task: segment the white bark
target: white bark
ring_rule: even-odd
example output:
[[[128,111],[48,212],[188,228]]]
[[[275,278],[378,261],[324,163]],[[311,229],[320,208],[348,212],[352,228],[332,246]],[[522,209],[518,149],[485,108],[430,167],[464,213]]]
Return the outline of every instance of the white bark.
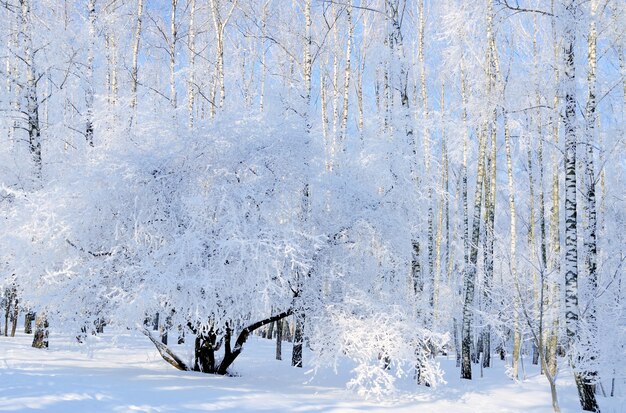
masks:
[[[351,68],[351,52],[353,36],[352,7],[351,1],[346,8],[346,18],[348,26],[348,35],[345,54],[344,86],[343,101],[343,109],[341,127],[341,137],[340,141],[342,146],[342,151],[345,144],[349,111],[349,100]]]
[[[89,0],[87,5],[89,28],[88,50],[87,63],[87,82],[85,95],[86,105],[86,122],[85,135],[87,142],[90,146],[94,146],[94,128],[93,124],[94,108],[94,89],[95,85],[94,72],[94,57],[95,39],[96,35],[95,30],[96,13],[95,8],[95,0]]]
[[[188,39],[189,57],[189,70],[187,86],[187,106],[189,114],[188,123],[189,127],[192,128],[194,123],[195,84],[195,70],[196,48],[196,43],[195,39],[196,35],[195,19],[196,13],[196,0],[191,0],[191,4]]]
[[[138,75],[138,56],[139,54],[143,14],[143,0],[137,0],[136,24],[133,43],[132,61],[131,80],[131,101],[130,106],[132,111],[131,116],[133,116],[137,106],[137,97]],[[132,118],[131,123],[132,125]]]
[[[177,35],[176,16],[178,0],[171,0],[170,28],[169,51],[169,74],[170,96],[170,104],[175,110],[177,107],[177,94],[175,82],[176,51]]]

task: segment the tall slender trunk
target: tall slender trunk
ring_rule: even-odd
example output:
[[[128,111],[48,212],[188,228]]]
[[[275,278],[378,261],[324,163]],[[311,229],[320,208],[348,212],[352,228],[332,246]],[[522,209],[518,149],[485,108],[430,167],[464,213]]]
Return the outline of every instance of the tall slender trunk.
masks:
[[[497,108],[493,106],[489,126],[490,140],[490,149],[487,159],[487,169],[488,173],[485,177],[485,242],[484,261],[483,306],[486,312],[490,312],[491,302],[491,286],[493,282],[494,262],[494,232],[495,218],[497,155]],[[499,72],[499,65],[493,25],[493,2],[488,0],[487,22],[488,52],[489,95],[493,100],[494,105],[501,99],[498,84],[500,79]],[[490,367],[491,353],[491,327],[487,322],[482,332],[483,367]]]
[[[360,61],[357,67],[356,92],[358,111],[358,127],[360,134],[361,144],[363,144],[364,132],[364,109],[363,86],[363,76],[365,71],[365,67],[367,52],[368,28],[368,19],[369,13],[363,13],[362,18],[361,48],[360,55]],[[378,95],[376,92],[376,103],[378,106]],[[377,89],[376,84],[374,89]]]
[[[24,55],[23,59],[26,66],[26,108],[28,139],[30,155],[33,161],[35,181],[39,182],[42,176],[41,129],[39,119],[39,104],[37,86],[38,79],[34,56],[35,52],[32,41],[32,36],[33,32],[30,0],[20,0],[21,12],[21,20],[23,39],[23,51]]]
[[[222,108],[225,101],[225,84],[224,61],[224,40],[225,30],[229,20],[237,4],[237,0],[232,0],[230,8],[226,15],[222,17],[221,10],[221,0],[210,0],[216,39],[216,59],[214,80],[211,97],[211,116],[214,117],[216,108]],[[219,89],[219,100],[217,100],[217,93]]]
[[[581,335],[580,328],[578,294],[578,265],[577,202],[576,198],[577,186],[576,155],[577,144],[576,115],[575,54],[576,28],[577,21],[580,17],[578,5],[575,0],[570,0],[567,4],[565,15],[563,39],[565,76],[564,82],[565,98],[565,114],[563,118],[565,134],[565,286],[565,307],[566,333],[569,345],[570,361],[572,366],[582,408],[589,411],[599,411],[592,385],[584,377],[584,373],[578,366],[578,355],[574,353],[578,350]]]
[[[188,119],[188,127],[192,129],[194,122],[195,85],[195,69],[196,47],[196,40],[195,42],[196,34],[195,20],[196,12],[196,0],[191,0],[191,4],[188,39],[189,57],[189,71],[187,85],[187,97]]]
[[[468,106],[467,88],[466,81],[465,64],[464,59],[461,62],[461,80],[462,111],[463,127],[464,132],[463,141],[463,154],[461,184],[461,192],[463,216],[462,221],[463,226],[462,230],[463,238],[463,262],[462,269],[464,288],[467,284],[467,280],[469,268],[469,247],[470,243],[469,234],[468,182],[468,171],[467,167],[468,161],[469,131],[467,110]],[[457,367],[460,367],[462,346],[457,343],[456,347],[457,355]],[[463,292],[461,288],[458,288],[457,293],[458,299],[461,300],[461,296]],[[458,327],[456,327],[457,321],[455,317],[454,321],[455,327],[455,336],[458,336]]]
[[[529,181],[529,196],[528,209],[529,211],[527,241],[529,259],[534,265],[535,259],[535,246],[534,244],[536,231],[535,226],[536,219],[535,214],[535,184],[533,169],[534,169],[532,149],[532,133],[528,132],[527,165]],[[531,264],[530,271],[532,274],[532,289],[533,293],[532,298],[533,316],[535,320],[539,320],[539,304],[540,288],[537,270]],[[533,341],[532,364],[537,365],[539,358],[537,343]],[[528,130],[530,125],[528,123],[526,130]],[[530,118],[526,120],[530,124]]]
[[[351,0],[350,1],[346,8],[346,18],[348,26],[348,37],[346,46],[345,57],[344,85],[343,102],[343,109],[341,127],[341,139],[342,151],[345,146],[345,141],[347,133],[347,129],[349,110],[350,79],[352,69],[351,66],[351,52],[353,36],[352,5]]]
[[[560,115],[558,111],[560,103],[558,89],[555,89],[553,100],[553,108],[551,119],[552,125],[552,136],[554,149],[552,155],[552,185],[551,200],[550,223],[550,252],[551,256],[550,265],[550,273],[557,275],[561,272],[560,228],[559,169],[560,165],[556,148],[559,148],[560,120]],[[552,303],[550,307],[551,312],[552,324],[549,335],[547,356],[548,358],[548,367],[552,376],[555,376],[557,371],[557,355],[559,331],[559,325],[561,310],[561,303],[560,282],[553,275],[550,284]],[[560,73],[557,63],[560,57],[560,53],[556,30],[556,23],[553,18],[552,24],[554,65],[554,74],[555,84],[559,85],[560,79]],[[554,13],[554,0],[552,0],[552,10]]]
[[[447,154],[446,133],[443,121],[443,116],[445,105],[445,85],[442,81],[441,91],[440,106],[442,119],[441,134],[442,162],[440,197],[437,225],[437,231],[435,241],[435,269],[433,283],[433,321],[437,321],[438,313],[439,285],[441,277],[442,245],[442,241],[444,229],[444,221],[447,203],[447,194],[446,190],[447,180]],[[447,270],[447,263],[445,259],[444,264]]]
[[[510,270],[512,281],[515,286],[519,285],[517,273],[516,252],[517,231],[516,226],[515,186],[514,186],[512,157],[510,131],[509,132],[508,120],[505,113],[504,119],[505,139],[505,146],[507,170],[509,210],[510,220],[510,248],[509,252],[510,256],[509,261]],[[519,318],[520,306],[519,297],[515,294],[514,301],[514,323],[513,330],[514,338],[512,360],[512,372],[513,378],[518,379],[518,373],[521,343],[521,334],[519,324]]]
[[[93,123],[94,109],[94,89],[95,85],[94,72],[94,53],[96,32],[95,23],[96,18],[95,5],[95,0],[89,0],[87,5],[89,26],[88,52],[87,61],[87,81],[85,97],[86,103],[86,120],[85,135],[87,142],[90,146],[94,146],[94,127]]]
[[[469,260],[465,275],[464,286],[465,294],[463,306],[462,337],[462,355],[461,378],[466,379],[472,379],[471,362],[472,330],[473,307],[475,284],[477,269],[478,247],[480,240],[480,233],[481,211],[483,192],[482,188],[485,172],[485,141],[486,127],[479,134],[479,145],[474,203],[474,210],[472,226],[472,235],[470,246]]]
[[[259,111],[262,113],[264,110],[265,91],[266,75],[267,71],[266,62],[266,57],[267,53],[265,44],[267,35],[267,26],[268,10],[269,4],[271,0],[267,0],[263,5],[261,23],[261,50],[261,77],[260,82],[259,105]]]
[[[338,21],[332,27],[333,42],[332,53],[333,60],[332,83],[332,124],[331,149],[332,163],[334,163],[336,155],[338,142],[338,131],[339,109],[339,56],[340,52],[339,41],[339,36]],[[339,11],[339,6],[333,4],[334,18],[338,20]]]
[[[177,94],[175,82],[176,51],[177,36],[176,15],[178,0],[171,0],[170,28],[169,51],[169,73],[170,95],[170,103],[173,109],[177,109]]]
[[[425,57],[425,1],[421,0],[419,7],[418,59],[420,67],[420,82],[422,105],[424,127],[423,132],[423,145],[425,168],[425,173],[428,196],[427,201],[428,208],[427,217],[427,268],[431,291],[430,292],[430,304],[432,308],[434,301],[434,279],[435,275],[434,266],[434,211],[432,203],[433,197],[433,185],[430,178],[432,176],[431,171],[430,133],[429,122],[429,111],[427,87]]]
[[[106,80],[107,88],[107,103],[113,107],[117,102],[118,96],[118,82],[117,59],[117,39],[114,29],[105,34],[105,44],[107,64]]]
[[[305,114],[304,118],[307,135],[305,145],[309,144],[309,134],[311,127],[310,117],[312,70],[312,56],[311,52],[312,42],[312,33],[311,4],[312,0],[305,0],[304,9],[305,28],[303,61],[304,95]],[[304,310],[300,308],[294,312],[294,323],[295,325],[293,337],[292,366],[302,368],[302,356],[303,334],[305,318]],[[310,189],[308,181],[305,181],[302,193],[302,207],[300,219],[304,227],[306,225],[310,211]],[[305,281],[304,276],[300,271],[296,271],[296,278],[297,292],[301,291],[302,285]],[[305,160],[304,168],[309,167]]]
[[[589,362],[592,366],[587,367],[584,376],[585,385],[595,390],[593,382],[598,373],[594,365],[596,361],[597,339],[597,322],[595,298],[597,294],[598,286],[597,261],[597,218],[596,195],[596,183],[594,155],[594,148],[597,144],[596,139],[596,129],[597,117],[596,108],[597,104],[596,97],[597,93],[596,66],[597,34],[595,18],[598,5],[596,0],[592,0],[590,6],[591,13],[588,40],[588,96],[585,110],[586,114],[585,133],[585,147],[583,151],[584,169],[584,209],[586,213],[587,223],[584,233],[584,257],[587,273],[587,283],[590,300],[586,314],[586,325],[588,330],[584,335],[583,348],[591,354]]]
[[[541,275],[541,295],[543,298],[539,304],[542,323],[540,326],[542,333],[540,340],[543,346],[548,342],[548,334],[549,330],[543,323],[544,315],[550,304],[551,296],[549,292],[550,285],[546,278],[547,270],[547,247],[546,230],[545,207],[544,170],[544,152],[543,148],[544,134],[543,124],[542,120],[541,97],[539,90],[536,91],[535,103],[538,109],[536,114],[537,124],[537,143],[538,195],[539,250],[539,271]],[[539,70],[539,55],[537,43],[538,32],[537,25],[537,15],[533,16],[534,29],[533,46],[534,66],[536,82],[538,86],[540,81]],[[546,348],[540,349],[546,354]],[[542,371],[546,365],[541,364]],[[537,363],[533,358],[533,363],[538,364]]]
[[[135,113],[137,105],[138,70],[138,60],[142,27],[143,11],[143,0],[137,0],[136,24],[133,42],[132,62],[131,77],[131,99],[130,103],[131,111],[131,125],[132,123],[132,118]]]
[[[327,74],[324,66],[328,61],[324,59],[320,59],[320,100],[321,112],[322,132],[324,140],[326,170],[331,170],[331,155],[332,151],[331,146],[332,142],[329,136],[328,102],[327,83]]]

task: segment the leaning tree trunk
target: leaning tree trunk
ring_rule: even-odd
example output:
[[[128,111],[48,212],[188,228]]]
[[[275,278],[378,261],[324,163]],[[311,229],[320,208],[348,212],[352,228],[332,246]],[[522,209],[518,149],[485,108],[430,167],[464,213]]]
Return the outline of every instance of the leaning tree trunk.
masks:
[[[164,360],[169,364],[179,370],[188,371],[197,371],[208,373],[223,375],[227,375],[228,369],[240,354],[247,339],[252,332],[270,323],[280,321],[294,313],[290,308],[289,310],[256,322],[245,327],[240,333],[235,343],[234,347],[231,347],[232,331],[230,324],[226,323],[225,333],[222,339],[218,343],[215,331],[211,328],[208,333],[204,333],[197,331],[189,325],[196,335],[195,348],[195,360],[193,365],[189,365],[174,353],[168,346],[164,344],[157,338],[153,337],[148,329],[143,328],[142,333],[148,337]],[[218,366],[215,362],[215,352],[219,350],[223,344],[224,350],[224,356]]]

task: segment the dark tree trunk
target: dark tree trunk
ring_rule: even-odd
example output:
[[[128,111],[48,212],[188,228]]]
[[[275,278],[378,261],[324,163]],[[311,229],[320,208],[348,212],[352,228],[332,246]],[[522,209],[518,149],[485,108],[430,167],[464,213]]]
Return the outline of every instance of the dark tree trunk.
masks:
[[[8,328],[10,316],[12,300],[13,300],[12,293],[11,291],[8,287],[5,291],[5,304],[4,325],[4,336],[8,336]]]
[[[275,323],[274,322],[269,324],[267,329],[266,332],[265,338],[267,338],[271,340],[273,338],[273,334],[274,328]]]
[[[17,323],[19,314],[18,300],[19,299],[15,298],[13,310],[12,319],[11,337],[15,337],[15,335],[17,327]]]
[[[207,373],[215,373],[215,351],[218,351],[220,346],[217,342],[217,334],[212,328],[206,333],[200,333],[196,336],[195,343],[195,355],[194,370]]]
[[[536,344],[533,344],[533,353],[532,364],[534,365],[538,365],[539,363],[539,350]]]
[[[27,334],[32,334],[32,323],[35,318],[36,314],[30,311],[27,311],[25,315],[24,333]]]
[[[482,367],[485,368],[490,368],[491,352],[491,335],[490,326],[486,326],[482,334],[482,350],[483,354]]]
[[[294,342],[293,341],[293,336],[291,326],[289,320],[284,320],[282,324],[283,324],[283,338],[290,343]]]
[[[37,348],[49,348],[48,335],[49,335],[48,330],[49,325],[47,319],[44,315],[40,315],[36,318],[35,327],[35,331],[33,340],[32,347]]]
[[[299,316],[295,315],[294,318],[295,325],[293,341],[292,366],[302,368],[302,353],[303,335],[302,333],[304,321],[303,316]]]
[[[246,341],[250,333],[259,328],[272,322],[280,320],[292,314],[293,310],[288,310],[284,312],[266,319],[262,320],[250,325],[243,329],[236,340],[234,347],[231,352],[228,346],[225,349],[225,355],[217,371],[218,374],[226,374],[227,370],[241,352],[243,345]]]
[[[457,317],[453,318],[453,338],[455,347],[455,351],[456,367],[460,367],[461,365],[461,350],[458,331],[458,327],[457,325],[458,323],[456,318]]]
[[[242,330],[237,339],[233,348],[231,348],[232,331],[228,324],[223,338],[224,344],[224,357],[217,367],[215,361],[215,351],[218,351],[221,346],[217,339],[217,333],[212,329],[206,334],[200,333],[190,326],[191,330],[197,335],[195,343],[195,361],[193,366],[189,366],[182,361],[178,356],[165,345],[151,335],[147,328],[142,331],[152,342],[164,360],[177,369],[190,371],[190,370],[223,375],[227,374],[228,369],[239,355],[249,335],[259,328],[264,326],[270,323],[278,321],[292,314],[292,309],[249,325]]]
[[[283,324],[284,324],[282,320],[277,320],[276,323],[276,360],[282,360],[282,348]]]
[[[95,320],[96,333],[100,334],[104,333],[104,327],[106,324],[106,322],[101,318],[99,318]]]

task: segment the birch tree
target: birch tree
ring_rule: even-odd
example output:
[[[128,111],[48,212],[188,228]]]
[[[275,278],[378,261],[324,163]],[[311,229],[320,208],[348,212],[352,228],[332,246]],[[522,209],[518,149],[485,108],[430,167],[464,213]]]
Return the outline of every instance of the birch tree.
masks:
[[[575,1],[567,1],[563,21],[563,42],[564,76],[563,85],[565,96],[565,113],[563,119],[565,138],[565,312],[566,330],[570,354],[570,362],[572,366],[582,408],[589,411],[599,411],[593,389],[586,376],[587,372],[580,370],[578,351],[580,335],[580,323],[578,277],[578,255],[577,206],[577,176],[576,163],[577,141],[576,114],[576,94],[575,48],[577,24],[580,14],[580,9]]]

